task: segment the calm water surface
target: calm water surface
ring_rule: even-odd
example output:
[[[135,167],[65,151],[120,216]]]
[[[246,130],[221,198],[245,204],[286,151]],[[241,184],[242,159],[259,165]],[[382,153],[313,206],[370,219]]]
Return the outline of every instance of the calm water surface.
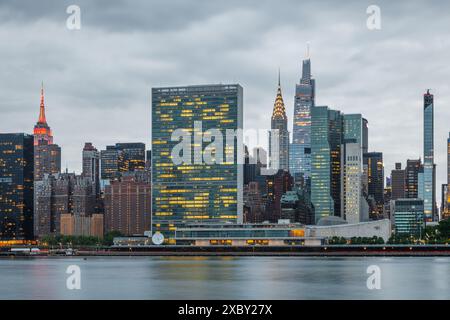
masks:
[[[132,257],[82,258],[46,258],[26,259],[10,258],[0,259],[0,299],[450,299],[450,258],[414,257],[394,257],[390,258],[368,257],[329,258],[325,257],[242,257],[218,258],[202,257],[187,258],[181,257]],[[78,265],[81,270],[81,290],[67,290],[66,285],[66,268],[71,265]],[[381,290],[367,290],[366,282],[369,275],[366,271],[369,265],[378,265],[381,270]]]

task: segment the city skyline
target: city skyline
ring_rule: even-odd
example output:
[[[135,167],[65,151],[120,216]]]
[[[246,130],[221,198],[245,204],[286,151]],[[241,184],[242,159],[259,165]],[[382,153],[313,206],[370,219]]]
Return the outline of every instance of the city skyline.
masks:
[[[323,10],[324,6],[310,3],[296,5],[298,17],[313,12],[316,18],[308,25],[304,22],[282,22],[275,26],[254,22],[274,11],[287,17],[293,14],[273,4],[265,4],[251,12],[248,4],[241,4],[238,11],[232,10],[232,5],[209,4],[191,20],[185,19],[171,29],[160,29],[152,22],[147,25],[142,19],[134,26],[109,18],[119,15],[120,6],[116,5],[111,12],[102,12],[101,8],[82,2],[80,6],[84,15],[82,29],[73,33],[65,28],[65,7],[45,6],[39,9],[31,5],[32,11],[9,4],[0,5],[2,17],[6,11],[11,13],[10,18],[2,20],[2,31],[23,36],[17,44],[3,45],[2,55],[22,52],[25,44],[41,50],[52,50],[56,62],[42,59],[42,55],[32,50],[29,54],[34,67],[28,71],[19,61],[9,57],[5,75],[0,77],[4,90],[0,94],[2,113],[0,124],[3,132],[31,132],[38,115],[40,82],[44,80],[46,92],[47,119],[62,150],[62,168],[81,173],[81,151],[85,142],[92,142],[99,150],[117,142],[140,141],[150,145],[150,89],[159,85],[178,85],[238,82],[244,86],[244,128],[270,128],[269,120],[273,105],[273,86],[278,66],[283,72],[283,94],[288,120],[288,129],[292,128],[293,101],[295,86],[301,74],[301,62],[305,55],[306,42],[310,41],[313,76],[316,80],[316,105],[326,105],[346,113],[362,113],[369,122],[370,150],[383,152],[386,177],[398,161],[405,166],[406,160],[422,158],[422,94],[428,87],[435,96],[435,155],[437,167],[436,189],[446,181],[446,139],[449,131],[445,121],[450,115],[446,107],[450,98],[449,88],[443,80],[448,67],[442,61],[446,47],[442,24],[439,19],[428,19],[439,11],[432,3],[424,14],[416,2],[401,7],[380,1],[383,22],[381,31],[370,31],[365,27],[366,5],[344,4],[341,9]],[[198,34],[210,63],[208,70],[202,68],[201,55],[189,52],[194,44],[182,42],[183,54],[166,58],[154,53],[156,46],[143,46],[143,39],[148,35],[154,40],[164,41],[167,37],[179,40],[174,34],[179,28],[183,28],[182,35],[187,36],[196,31],[195,25],[203,21],[206,16],[211,16],[204,22],[213,28],[222,25],[218,32],[225,37],[240,27],[255,45],[247,45],[232,37],[238,56],[224,53],[225,63],[207,53],[218,49],[213,36],[206,32]],[[92,43],[92,39],[103,39],[100,43],[110,49],[120,40],[129,45],[129,50],[114,50],[99,67],[95,75],[87,69],[105,55],[105,50]],[[240,25],[223,27],[223,22],[238,17],[246,18]],[[392,25],[392,18],[397,17],[406,21],[402,27]],[[58,50],[57,41],[67,41],[67,51]],[[145,11],[144,3],[135,3],[132,11]],[[138,33],[134,36],[124,36],[119,32],[131,29]],[[19,13],[30,19],[25,21],[18,18]],[[408,23],[419,16],[420,20],[413,25]],[[172,71],[175,65],[181,68],[175,75]],[[86,52],[87,45],[92,45],[94,50]],[[61,69],[69,75],[63,80]],[[266,39],[267,35],[277,36],[270,41]],[[20,53],[18,58],[27,61]],[[332,31],[328,36],[324,29]],[[337,38],[329,42],[331,35]],[[161,6],[155,5],[155,12]],[[194,66],[195,73],[188,66]]]

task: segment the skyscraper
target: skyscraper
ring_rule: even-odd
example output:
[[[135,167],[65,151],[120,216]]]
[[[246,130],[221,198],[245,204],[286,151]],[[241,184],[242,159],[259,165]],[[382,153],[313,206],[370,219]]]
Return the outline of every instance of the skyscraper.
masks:
[[[146,154],[144,143],[117,143],[113,146],[107,146],[106,149],[101,151],[101,180],[111,180],[119,177],[122,172],[144,171],[146,162],[145,158]]]
[[[345,218],[349,223],[357,223],[369,220],[369,210],[368,205],[363,193],[363,153],[366,148],[367,142],[367,121],[359,114],[343,115],[343,139],[341,164],[342,170],[342,178],[341,176],[342,185],[341,212]]]
[[[434,149],[434,99],[432,93],[431,95],[428,89],[424,96],[424,122],[423,139],[424,143],[423,148],[424,158],[422,188],[421,192],[424,202],[424,213],[426,221],[432,221],[436,219],[436,201],[435,178]]]
[[[159,231],[172,241],[176,227],[189,222],[242,222],[243,216],[242,212],[243,172],[242,164],[243,154],[243,142],[226,141],[224,134],[228,136],[243,128],[243,88],[237,84],[229,85],[214,85],[156,88],[152,88],[152,232]],[[178,146],[185,143],[189,150],[183,150],[183,162],[178,164],[172,156]],[[174,140],[171,135],[180,133],[184,136]],[[205,155],[212,155],[208,161],[204,160]],[[213,147],[209,147],[213,139],[216,143]],[[217,143],[222,136],[223,143]]]
[[[44,89],[42,84],[41,90],[40,111],[38,121],[34,127],[34,180],[37,181],[41,180],[45,174],[55,174],[61,172],[61,150],[59,146],[53,143],[53,137],[52,132],[46,121],[44,97]]]
[[[308,49],[307,56],[302,65],[302,76],[299,84],[296,85],[296,89],[294,101],[293,132],[293,140],[290,149],[290,157],[289,162],[291,175],[295,177],[299,174],[303,174],[305,178],[309,178],[311,174],[311,113],[312,109],[315,105],[315,81],[312,77],[311,72],[311,62],[309,56],[309,47]]]
[[[441,219],[445,219],[450,218],[450,194],[449,190],[450,186],[450,134],[449,132],[449,137],[447,140],[447,183],[444,188],[445,188],[445,192],[443,195],[442,203],[441,208],[442,208],[441,215]]]
[[[380,152],[371,152],[364,154],[364,164],[367,169],[367,178],[368,192],[367,196],[369,201],[369,206],[370,210],[369,215],[371,219],[378,219],[383,217],[384,211],[384,175],[383,154]]]
[[[421,161],[420,159],[414,160],[409,159],[407,160],[406,171],[406,195],[405,193],[406,198],[418,198],[418,176],[421,165]]]
[[[122,170],[125,172],[143,171],[145,168],[145,143],[116,143],[116,147],[123,152],[123,166]]]
[[[281,90],[280,76],[279,74],[278,83],[278,87],[271,120],[271,129],[269,137],[269,153],[270,163],[269,167],[282,170],[289,171],[289,133],[287,129],[287,119],[286,112]]]
[[[395,165],[395,169],[391,171],[391,200],[404,199],[406,195],[405,193],[406,189],[406,172],[402,167],[401,163],[396,163]]]
[[[311,117],[311,202],[314,208],[315,220],[317,223],[321,218],[334,215],[341,216],[341,147],[343,140],[343,122],[341,112],[329,109],[325,106],[312,108]]]
[[[33,240],[33,195],[34,159],[33,136],[21,133],[16,134],[0,134],[0,236],[0,240]]]
[[[82,171],[82,175],[90,180],[94,185],[96,195],[100,195],[100,154],[96,148],[92,145],[93,144],[89,142],[85,144],[82,153],[82,164],[83,166]]]

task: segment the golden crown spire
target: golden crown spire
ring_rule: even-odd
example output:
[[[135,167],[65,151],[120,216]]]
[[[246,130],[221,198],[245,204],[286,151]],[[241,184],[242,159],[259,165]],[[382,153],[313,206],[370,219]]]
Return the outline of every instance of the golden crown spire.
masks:
[[[287,119],[285,107],[283,99],[281,90],[280,75],[280,71],[279,69],[278,76],[278,86],[277,93],[274,105],[272,117],[272,120],[279,119]]]

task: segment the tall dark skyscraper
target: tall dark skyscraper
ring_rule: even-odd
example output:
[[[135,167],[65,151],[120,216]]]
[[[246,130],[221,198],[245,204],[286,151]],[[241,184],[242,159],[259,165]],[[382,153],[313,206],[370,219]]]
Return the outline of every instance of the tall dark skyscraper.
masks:
[[[370,152],[365,154],[364,155],[364,165],[366,166],[367,170],[368,197],[370,210],[369,214],[371,219],[378,219],[384,216],[384,175],[383,154],[380,152]]]
[[[96,148],[90,143],[85,143],[82,154],[82,166],[83,164],[82,172],[82,176],[89,179],[94,185],[96,195],[99,195],[100,191],[100,154]]]
[[[41,91],[41,95],[39,119],[34,128],[34,180],[37,181],[41,180],[45,174],[55,174],[61,172],[61,150],[59,146],[53,143],[53,135],[51,130],[46,121],[44,98],[44,89],[42,85]]]
[[[434,98],[432,94],[431,95],[428,89],[424,96],[424,106],[423,113],[424,117],[423,119],[424,123],[423,140],[424,141],[423,148],[424,159],[423,172],[420,181],[420,191],[419,189],[420,198],[424,200],[424,213],[426,221],[431,221],[436,220],[436,200],[435,177],[434,150]]]
[[[402,169],[401,163],[397,163],[395,164],[395,168],[391,173],[391,200],[404,199],[406,195],[405,193],[406,189],[406,173],[404,169]]]
[[[21,133],[17,134],[0,134],[0,235],[0,240],[32,240],[34,236],[33,233],[33,197],[34,171],[34,145],[33,136]]]
[[[170,244],[172,243],[176,227],[191,222],[243,222],[243,142],[236,143],[234,138],[227,143],[229,134],[243,128],[243,88],[236,83],[226,85],[212,85],[156,88],[152,90],[152,232],[162,232]],[[183,161],[176,161],[172,155],[181,143],[180,138],[173,140],[172,134],[183,132],[182,140],[190,150],[183,151]],[[211,140],[219,140],[222,135],[223,143],[210,149]],[[215,154],[206,161],[206,154]]]
[[[269,153],[270,163],[269,167],[289,171],[289,133],[287,129],[287,119],[286,112],[281,90],[280,77],[279,75],[278,82],[278,87],[271,120],[271,128],[269,144]],[[274,145],[276,150],[273,149]]]
[[[311,174],[311,111],[315,104],[315,81],[312,77],[311,70],[311,62],[309,56],[309,47],[308,49],[307,58],[303,61],[302,72],[302,76],[299,84],[296,85],[296,89],[294,103],[293,130],[293,140],[290,149],[290,157],[289,164],[291,173],[295,178],[297,174],[302,173],[305,178],[309,178]]]
[[[341,216],[341,172],[342,168],[341,155],[341,148],[343,141],[343,119],[342,114],[338,111],[329,109],[325,106],[321,107],[313,107],[311,114],[311,189],[311,201],[315,211],[315,221],[318,222],[321,218],[329,216]]]
[[[413,160],[408,159],[407,161],[406,170],[406,195],[405,193],[406,198],[418,198],[418,177],[421,165],[421,159]]]

